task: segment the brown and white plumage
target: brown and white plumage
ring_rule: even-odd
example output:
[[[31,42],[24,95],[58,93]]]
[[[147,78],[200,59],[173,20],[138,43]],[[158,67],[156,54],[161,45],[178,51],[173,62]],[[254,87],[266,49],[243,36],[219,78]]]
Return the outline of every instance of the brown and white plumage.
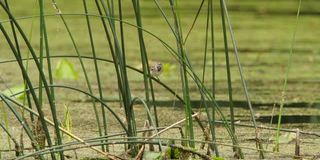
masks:
[[[158,62],[153,62],[155,63],[149,63],[150,72],[152,76],[158,77],[163,71],[163,67],[162,63]]]
[[[153,61],[149,61],[149,67],[151,76],[153,76],[157,78],[160,76],[163,71],[163,67],[162,63]],[[138,69],[142,70],[142,65],[140,65],[136,68],[140,68]]]

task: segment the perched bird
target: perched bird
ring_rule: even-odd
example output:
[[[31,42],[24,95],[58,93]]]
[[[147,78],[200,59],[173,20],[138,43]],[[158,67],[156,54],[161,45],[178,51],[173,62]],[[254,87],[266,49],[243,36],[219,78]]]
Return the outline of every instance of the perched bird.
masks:
[[[148,62],[151,76],[158,78],[163,71],[163,65],[162,63],[153,61],[150,61]],[[142,70],[142,66],[141,64],[136,67],[141,70]]]
[[[150,65],[149,66],[151,75],[157,78],[158,78],[158,77],[163,71],[163,67],[162,63],[158,62],[152,62],[148,64]]]

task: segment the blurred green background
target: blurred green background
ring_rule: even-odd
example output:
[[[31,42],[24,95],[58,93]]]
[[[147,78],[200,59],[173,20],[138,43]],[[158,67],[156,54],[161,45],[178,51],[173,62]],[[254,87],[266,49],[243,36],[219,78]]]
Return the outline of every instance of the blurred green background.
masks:
[[[281,94],[292,37],[294,31],[296,14],[298,6],[298,0],[284,0],[280,1],[274,0],[228,0],[227,3],[232,24],[238,45],[240,56],[251,97],[254,101],[265,102],[280,102]],[[291,102],[305,101],[310,102],[318,102],[320,98],[318,94],[320,86],[320,13],[320,0],[306,0],[302,2],[300,19],[299,20],[294,48],[293,64],[289,74],[287,100]],[[82,2],[81,0],[76,1],[56,0],[57,3],[65,17],[82,55],[92,56]],[[45,8],[50,50],[52,55],[76,55],[74,48],[63,24],[59,17],[55,15],[56,11],[52,6],[51,1],[46,1]],[[39,36],[38,11],[38,5],[36,1],[9,1],[10,7],[16,18],[22,18],[18,21],[25,33],[29,36],[36,51],[39,49]],[[161,81],[179,92],[181,86],[176,84],[180,79],[178,72],[179,67],[178,63],[158,40],[145,33],[145,39],[149,59],[169,65],[170,71],[160,77]],[[198,18],[186,44],[187,52],[192,64],[200,77],[202,73],[202,69],[204,50],[207,2],[205,2]],[[214,0],[215,10],[215,39],[217,100],[227,100],[227,88],[225,62],[219,2]],[[176,47],[174,37],[153,1],[149,0],[141,0],[142,12],[142,22],[145,29],[162,39],[172,47]],[[125,41],[128,65],[139,68],[140,62],[140,56],[136,28],[125,24]],[[184,37],[190,28],[201,3],[200,0],[179,1],[179,12],[182,20]],[[111,59],[107,42],[99,17],[91,17],[96,48],[99,57]],[[231,44],[229,46],[231,58],[234,99],[239,100],[245,100]],[[117,97],[114,84],[115,80],[113,68],[111,64],[100,63],[103,80],[107,92]],[[18,69],[17,65],[6,71],[7,64],[1,64],[1,77],[8,86],[18,84],[21,79],[11,72]],[[142,76],[130,71],[129,75],[130,83],[135,95],[143,95]],[[135,25],[134,14],[131,1],[123,1],[124,13],[124,20]],[[0,38],[0,61],[14,58],[4,38]],[[207,73],[205,82],[209,88],[211,84],[211,73],[210,51],[207,63]],[[162,99],[173,99],[163,88],[156,86],[158,97]],[[168,1],[159,1],[160,5],[165,8],[165,13],[172,18]],[[8,19],[1,8],[0,13],[0,21],[9,29]],[[90,14],[97,14],[93,1],[87,1]],[[85,88],[83,74],[79,73],[80,79],[74,85]],[[20,38],[22,49],[25,58],[28,52],[26,47]],[[77,60],[69,60],[74,63],[77,70],[81,71]],[[199,99],[199,94],[195,91],[191,99]],[[88,70],[93,69],[93,65],[88,62]],[[191,83],[191,89],[196,91],[196,86]],[[4,84],[0,88],[5,89]]]

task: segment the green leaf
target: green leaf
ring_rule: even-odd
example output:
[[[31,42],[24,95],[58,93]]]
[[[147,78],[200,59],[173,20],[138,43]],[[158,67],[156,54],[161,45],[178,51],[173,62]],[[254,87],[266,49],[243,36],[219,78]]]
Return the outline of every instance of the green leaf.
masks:
[[[224,158],[222,157],[212,157],[212,160],[224,160]]]
[[[168,63],[164,63],[163,66],[163,75],[165,76],[169,75],[169,74],[172,70],[176,68],[176,66],[174,65],[172,65]]]
[[[8,96],[10,96],[16,93],[22,92],[24,92],[17,95],[16,95],[12,98],[15,98],[22,101],[23,99],[24,101],[25,96],[25,92],[22,91],[25,91],[25,87],[22,83],[22,85],[18,85],[7,89],[3,91],[3,95],[4,94]]]
[[[62,59],[58,61],[55,71],[55,78],[60,80],[63,79],[76,80],[78,77],[78,73],[74,68],[72,63],[65,59]]]

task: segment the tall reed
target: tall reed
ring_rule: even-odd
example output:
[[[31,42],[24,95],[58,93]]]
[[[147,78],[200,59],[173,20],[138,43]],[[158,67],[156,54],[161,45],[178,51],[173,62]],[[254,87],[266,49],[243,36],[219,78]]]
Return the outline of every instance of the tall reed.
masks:
[[[151,75],[147,51],[146,49],[145,42],[143,34],[142,25],[142,21],[140,4],[140,0],[132,0],[133,10],[134,8],[138,34],[140,49],[141,61],[142,65],[144,82],[144,86],[146,101],[149,107],[150,107],[150,95],[151,94],[152,101],[151,102],[153,102],[153,109],[155,117],[155,121],[156,127],[159,127],[159,122],[157,114],[157,109],[155,103],[155,96],[151,76],[147,76],[150,75]],[[149,86],[150,88],[150,93],[149,92]]]
[[[95,48],[91,24],[90,19],[88,15],[88,12],[86,0],[83,0],[84,11],[86,15],[86,19],[88,30],[88,31],[90,42],[91,49],[93,58],[95,71],[96,75],[96,79],[98,84],[99,95],[100,99],[103,99],[102,85],[101,82],[100,73],[97,60],[96,54],[96,50]],[[99,130],[100,136],[104,135],[105,137],[108,133],[107,126],[107,117],[103,106],[101,103],[101,108],[103,124],[103,135],[102,132],[99,128]],[[106,151],[104,150],[108,151],[108,146],[106,146],[106,149],[103,145],[101,150]],[[100,128],[100,126],[97,127]],[[94,101],[93,103],[95,103]],[[98,118],[97,120],[99,120]],[[98,124],[99,126],[99,123]]]
[[[289,74],[292,64],[293,54],[294,44],[296,39],[296,35],[300,14],[300,12],[302,0],[299,0],[295,23],[292,37],[290,46],[290,50],[289,52],[287,66],[285,74],[283,87],[282,89],[281,96],[280,107],[278,115],[278,121],[277,128],[275,145],[274,150],[279,151],[280,136],[281,122],[283,111],[284,104],[286,99],[287,83]]]
[[[181,84],[182,86],[183,96],[185,104],[185,108],[186,126],[185,130],[186,138],[189,139],[194,140],[194,134],[193,125],[192,112],[189,89],[189,84],[187,74],[187,68],[184,62],[187,61],[186,53],[185,48],[183,42],[183,37],[181,24],[179,15],[178,15],[177,11],[178,2],[176,1],[170,0],[170,5],[174,20],[174,30],[177,46],[177,50],[180,56],[181,56],[180,63],[181,64],[180,69]],[[195,146],[194,142],[190,141],[189,142],[189,146],[193,148],[195,147]]]
[[[229,31],[231,36],[232,43],[233,45],[234,53],[238,67],[239,72],[242,84],[247,102],[250,110],[250,114],[253,124],[255,128],[255,132],[257,148],[258,149],[260,154],[260,158],[264,158],[263,147],[260,140],[259,141],[257,126],[256,121],[254,115],[255,117],[254,111],[252,107],[250,98],[243,72],[242,66],[241,66],[239,57],[238,53],[237,44],[235,38],[235,37],[231,24],[228,12],[227,7],[224,0],[220,0],[221,7],[226,16],[226,19],[229,27]],[[226,32],[225,30],[223,31]],[[225,26],[223,27],[225,28]]]

